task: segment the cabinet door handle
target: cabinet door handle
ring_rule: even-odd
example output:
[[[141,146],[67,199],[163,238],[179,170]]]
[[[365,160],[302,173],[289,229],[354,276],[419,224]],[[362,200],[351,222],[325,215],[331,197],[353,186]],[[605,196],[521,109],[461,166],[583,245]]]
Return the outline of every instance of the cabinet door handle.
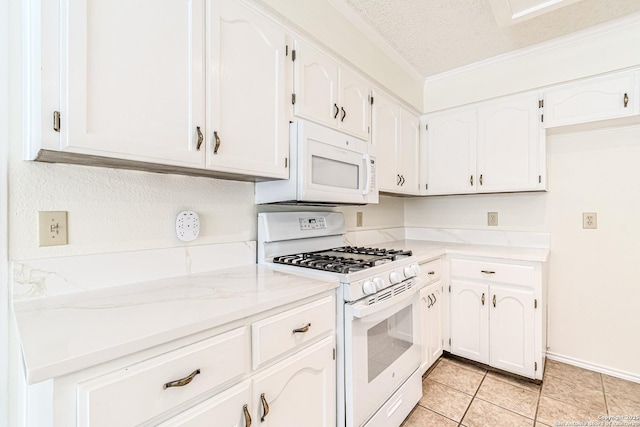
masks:
[[[426,274],[431,275],[435,275],[435,271],[430,271]]]
[[[336,119],[339,113],[339,107],[334,102],[334,107],[335,111],[334,115],[334,119]]]
[[[629,98],[627,93],[625,93],[624,96],[624,108],[627,108],[628,106]]]
[[[433,298],[433,304],[431,305],[435,305],[437,301],[437,299],[435,295],[436,294],[432,294]]]
[[[400,183],[400,176],[401,175],[397,174],[397,181],[396,185],[398,185],[399,187]]]
[[[496,305],[496,296],[494,293],[493,297],[492,302],[493,300],[493,306],[495,309]]]
[[[312,323],[308,323],[306,326],[299,328],[293,330],[292,333],[305,333],[309,331],[311,324]]]
[[[481,174],[479,178],[479,181],[480,185],[483,185],[483,175]]]
[[[181,379],[165,383],[162,388],[165,389],[172,387],[181,387],[187,385],[193,380],[195,376],[201,373],[201,369],[196,369],[196,370],[186,377]]]
[[[264,422],[266,416],[268,415],[269,411],[269,406],[264,394],[263,392],[260,396],[263,408],[263,414],[261,418],[261,422]]]
[[[495,274],[495,271],[485,270],[481,270],[481,273],[488,274]]]
[[[405,182],[405,179],[403,175],[400,175],[401,180],[400,185],[401,186],[403,186]]]
[[[214,150],[214,154],[217,154],[218,150],[220,146],[221,142],[220,138],[217,132],[218,131],[214,131],[215,145]]]
[[[483,293],[481,297],[481,302],[484,307],[485,304],[485,293]]]
[[[470,178],[470,184],[471,186],[475,185],[472,183],[474,183],[473,179],[473,175],[471,175]]]
[[[433,304],[432,296],[431,295],[427,295],[429,296],[427,297],[429,301],[427,308],[430,308]]]
[[[252,420],[250,414],[248,410],[248,406],[246,403],[243,407],[243,409],[245,420],[245,427],[250,427],[252,423]]]
[[[345,111],[343,107],[341,107],[342,114],[341,121],[342,122],[343,122],[346,116],[346,109]]]
[[[197,129],[197,132],[198,138],[196,150],[199,151],[203,142],[204,138],[200,127],[198,125]]]

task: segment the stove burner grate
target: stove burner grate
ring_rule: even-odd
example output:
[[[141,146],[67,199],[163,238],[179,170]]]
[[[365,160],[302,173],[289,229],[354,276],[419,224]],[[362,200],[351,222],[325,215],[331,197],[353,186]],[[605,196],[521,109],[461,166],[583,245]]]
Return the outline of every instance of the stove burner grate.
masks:
[[[319,270],[340,273],[348,273],[358,271],[378,265],[404,258],[412,255],[412,251],[396,250],[391,249],[345,246],[326,250],[280,256],[274,258],[273,263],[292,265]]]

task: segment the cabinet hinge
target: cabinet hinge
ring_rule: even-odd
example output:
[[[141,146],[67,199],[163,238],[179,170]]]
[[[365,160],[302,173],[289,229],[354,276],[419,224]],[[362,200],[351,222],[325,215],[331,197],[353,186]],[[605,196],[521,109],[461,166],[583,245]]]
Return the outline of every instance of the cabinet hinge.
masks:
[[[374,103],[374,97],[372,96],[370,96],[370,105],[373,105]]]
[[[425,184],[425,190],[428,190],[428,184]]]
[[[542,99],[541,102],[541,108],[544,108],[544,99]]]
[[[336,350],[337,349],[333,348],[333,360],[336,360]]]
[[[541,183],[541,175],[539,175],[539,177],[538,182]]]
[[[537,299],[534,299],[534,309],[536,309],[538,305],[537,303]]]
[[[288,157],[285,157],[284,167],[287,168],[288,166]]]
[[[53,127],[54,131],[59,132],[60,132],[60,112],[58,111],[54,111],[53,116]]]
[[[293,63],[296,59],[296,51],[294,48],[291,53],[292,53],[292,61]]]
[[[296,102],[296,94],[294,94],[296,93],[292,94],[292,101],[291,101],[294,106]]]
[[[285,45],[285,56],[288,56],[289,54],[289,49],[288,45]]]
[[[451,293],[451,287],[449,284],[448,289],[449,293]]]
[[[425,130],[428,131],[428,124],[425,124]]]
[[[370,134],[370,127],[368,127],[368,134]]]
[[[450,337],[448,341],[449,345],[451,345],[451,339]]]
[[[541,121],[543,124],[544,120],[544,114],[541,114]]]
[[[537,371],[537,362],[534,362],[534,371]]]

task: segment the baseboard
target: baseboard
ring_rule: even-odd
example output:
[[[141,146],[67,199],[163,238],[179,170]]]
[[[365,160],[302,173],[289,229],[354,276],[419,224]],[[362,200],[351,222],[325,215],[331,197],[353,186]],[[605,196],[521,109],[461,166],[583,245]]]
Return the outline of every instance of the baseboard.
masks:
[[[564,363],[582,368],[611,376],[638,383],[640,383],[640,375],[630,373],[613,369],[574,358],[569,357],[551,352],[547,352],[546,356],[548,359]]]

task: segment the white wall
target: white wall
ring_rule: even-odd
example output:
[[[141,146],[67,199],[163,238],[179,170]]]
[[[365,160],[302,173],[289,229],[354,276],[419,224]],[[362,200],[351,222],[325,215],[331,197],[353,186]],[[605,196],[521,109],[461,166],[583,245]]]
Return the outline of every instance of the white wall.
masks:
[[[638,260],[640,249],[640,196],[637,166],[640,162],[640,126],[629,126],[548,137],[550,191],[546,193],[477,195],[408,199],[405,203],[405,225],[413,226],[483,229],[544,231],[551,233],[551,247],[549,281],[549,352],[602,367],[640,376],[637,305],[640,300],[640,264]],[[598,230],[582,230],[582,212],[598,212]],[[499,227],[486,227],[487,211],[499,211]]]

